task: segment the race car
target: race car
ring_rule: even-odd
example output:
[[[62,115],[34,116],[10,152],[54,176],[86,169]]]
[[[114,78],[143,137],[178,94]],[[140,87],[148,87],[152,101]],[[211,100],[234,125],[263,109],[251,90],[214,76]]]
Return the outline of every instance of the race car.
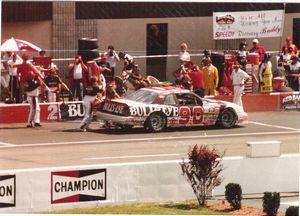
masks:
[[[105,100],[99,107],[96,113],[96,115],[99,119],[122,128],[130,128],[134,126],[143,126],[144,128],[153,132],[158,132],[162,131],[167,127],[184,127],[198,126],[219,125],[224,128],[230,128],[236,125],[248,124],[248,116],[240,106],[229,102],[221,101],[199,97],[199,96],[191,91],[174,87],[150,87],[140,89],[123,98],[109,100]]]

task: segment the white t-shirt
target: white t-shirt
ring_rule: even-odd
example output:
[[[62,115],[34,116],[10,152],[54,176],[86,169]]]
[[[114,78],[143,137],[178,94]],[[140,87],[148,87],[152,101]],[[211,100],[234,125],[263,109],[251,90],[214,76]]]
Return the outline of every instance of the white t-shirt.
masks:
[[[109,64],[111,68],[117,67],[116,66],[116,61],[115,56],[116,54],[114,50],[114,55],[112,56],[109,55],[109,52],[106,52],[103,54],[107,56],[107,61]]]
[[[246,72],[241,69],[238,69],[237,73],[235,70],[232,72],[232,77],[234,87],[236,85],[244,84],[245,80],[246,80],[250,77]]]
[[[74,79],[82,79],[82,69],[81,64],[76,65],[75,63],[74,70]]]
[[[8,59],[9,71],[9,75],[12,76],[17,76],[17,67],[11,67],[16,64],[20,64],[23,63],[19,60],[16,60],[16,62],[12,62],[14,61],[11,59],[9,61]]]
[[[190,60],[190,54],[186,51],[181,51],[179,54],[179,58],[181,62],[189,62]]]

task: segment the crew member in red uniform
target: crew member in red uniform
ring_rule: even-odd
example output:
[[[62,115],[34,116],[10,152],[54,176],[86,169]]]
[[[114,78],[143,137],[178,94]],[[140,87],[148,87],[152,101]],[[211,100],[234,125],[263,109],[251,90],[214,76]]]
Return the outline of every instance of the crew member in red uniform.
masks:
[[[188,76],[191,78],[194,92],[200,96],[200,97],[204,97],[204,78],[203,71],[199,69],[200,68],[196,65],[192,63],[188,71]]]
[[[31,71],[35,71],[35,69],[33,65],[27,62],[29,58],[27,54],[23,54],[22,56],[22,60],[23,60],[21,64],[17,66],[17,72],[20,82],[20,102],[22,102],[24,101],[26,97],[25,92],[24,85],[27,81],[29,72],[31,73]]]
[[[41,127],[40,120],[40,108],[38,96],[39,94],[38,88],[41,84],[40,78],[39,77],[36,73],[32,71],[28,71],[28,73],[26,75],[26,81],[24,82],[24,86],[26,91],[27,97],[27,101],[29,102],[30,106],[30,110],[28,118],[27,126],[28,128],[37,127]]]
[[[87,66],[83,63],[82,57],[80,55],[76,55],[75,58],[75,62],[70,64],[69,67],[69,72],[70,78],[69,77],[70,87],[71,94],[70,92],[69,100],[72,101],[74,100],[74,96],[77,96],[79,100],[82,100],[84,95],[84,89],[87,85],[88,79],[88,70]]]
[[[253,46],[249,51],[251,53],[258,53],[259,55],[259,61],[261,62],[264,58],[264,54],[266,53],[266,49],[263,46],[259,45],[259,43],[258,39],[254,39],[252,42]]]

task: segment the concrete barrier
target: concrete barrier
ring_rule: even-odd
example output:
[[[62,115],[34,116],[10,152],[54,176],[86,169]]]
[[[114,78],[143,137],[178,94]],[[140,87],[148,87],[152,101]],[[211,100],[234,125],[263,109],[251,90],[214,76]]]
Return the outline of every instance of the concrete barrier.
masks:
[[[182,174],[180,166],[180,160],[174,161],[157,161],[136,163],[104,164],[80,166],[60,167],[14,170],[6,170],[0,171],[0,187],[3,190],[0,196],[0,213],[23,213],[44,212],[63,209],[94,207],[110,204],[136,203],[151,202],[174,201],[179,201],[195,199],[192,189]],[[287,192],[295,192],[299,191],[299,154],[296,155],[284,155],[280,157],[258,158],[245,158],[241,157],[229,158],[224,158],[222,163],[226,169],[221,173],[225,179],[222,184],[213,190],[213,195],[224,195],[225,185],[230,182],[240,183],[244,194],[261,193],[266,191]]]
[[[254,142],[247,142],[247,156],[250,157],[271,157],[280,156],[281,152],[281,142],[279,141],[256,141]]]

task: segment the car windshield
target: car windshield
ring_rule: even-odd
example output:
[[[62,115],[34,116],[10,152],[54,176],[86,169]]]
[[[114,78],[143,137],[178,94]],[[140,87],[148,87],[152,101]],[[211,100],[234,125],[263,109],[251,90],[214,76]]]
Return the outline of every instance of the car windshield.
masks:
[[[140,89],[135,92],[132,93],[125,97],[125,99],[126,99],[139,102],[150,104],[157,98],[158,94],[158,93],[144,89]]]

